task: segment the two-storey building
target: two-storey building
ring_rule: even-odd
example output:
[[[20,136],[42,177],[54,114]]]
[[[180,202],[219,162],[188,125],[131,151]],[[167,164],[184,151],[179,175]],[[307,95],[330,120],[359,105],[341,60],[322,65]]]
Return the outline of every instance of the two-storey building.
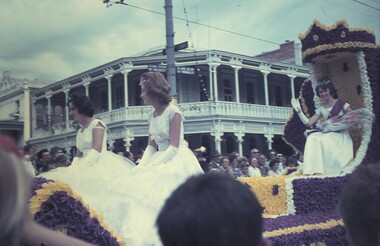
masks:
[[[191,149],[205,147],[210,151],[217,150],[222,153],[228,153],[235,151],[248,156],[251,148],[257,147],[264,152],[273,148],[290,155],[293,150],[282,141],[283,125],[291,114],[290,97],[297,97],[302,83],[308,76],[309,72],[307,67],[293,63],[267,60],[264,53],[261,58],[215,50],[180,52],[176,53],[178,106],[184,114],[185,137]],[[141,92],[139,84],[140,75],[148,70],[165,72],[166,56],[162,55],[161,49],[133,57],[124,57],[99,66],[33,91],[31,96],[32,142],[43,148],[59,146],[69,149],[75,146],[76,125],[71,121],[66,105],[69,94],[75,91],[81,91],[89,96],[98,111],[95,117],[102,119],[108,126],[108,143],[110,149],[122,145],[128,150],[134,152],[146,146],[148,133],[148,114],[152,110],[150,106],[144,106],[140,97]]]

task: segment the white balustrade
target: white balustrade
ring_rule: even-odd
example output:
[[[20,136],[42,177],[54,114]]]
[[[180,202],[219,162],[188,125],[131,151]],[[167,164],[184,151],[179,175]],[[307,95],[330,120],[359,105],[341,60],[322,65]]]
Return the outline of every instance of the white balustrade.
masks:
[[[184,103],[178,105],[186,118],[199,117],[211,118],[212,115],[222,115],[228,117],[236,117],[249,119],[255,118],[253,119],[262,118],[267,119],[282,120],[284,121],[288,119],[291,113],[291,108],[287,107],[267,106],[263,105],[242,103],[219,101],[215,102],[207,101],[202,102]],[[152,110],[152,107],[148,106],[130,106],[128,107],[114,110],[97,114],[94,117],[102,120],[107,124],[118,122],[139,121],[147,121],[148,117]],[[33,129],[33,138],[39,138],[51,136],[53,134],[61,134],[76,131],[72,124],[72,120],[68,123],[65,122],[54,124],[51,129]]]

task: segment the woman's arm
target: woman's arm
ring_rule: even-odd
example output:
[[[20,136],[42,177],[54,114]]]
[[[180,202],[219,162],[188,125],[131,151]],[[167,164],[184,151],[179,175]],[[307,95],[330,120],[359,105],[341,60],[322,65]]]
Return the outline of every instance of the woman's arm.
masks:
[[[313,126],[320,118],[320,115],[316,114],[314,114],[309,120],[306,124],[307,127]]]
[[[344,113],[352,112],[353,111],[350,106],[348,107],[344,110]]]
[[[31,219],[30,214],[25,220],[23,227],[22,238],[23,241],[32,246],[39,246],[43,245],[50,246],[48,245],[63,246],[69,245],[72,246],[88,246],[93,245],[86,242],[62,234],[51,230],[40,225]]]
[[[105,127],[100,123],[98,123],[96,127],[93,129],[92,133],[93,137],[92,146],[93,149],[100,153],[102,150],[103,140],[105,132]]]
[[[173,117],[170,123],[170,145],[171,145],[178,148],[179,147],[180,137],[181,123],[182,119],[180,115],[177,112]]]

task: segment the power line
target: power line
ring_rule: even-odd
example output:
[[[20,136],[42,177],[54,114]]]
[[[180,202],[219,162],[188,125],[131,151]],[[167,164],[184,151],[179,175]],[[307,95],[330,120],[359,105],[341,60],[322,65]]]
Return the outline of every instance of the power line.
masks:
[[[360,14],[373,19],[377,21],[379,20],[379,17],[375,17],[371,15],[368,15],[368,13],[364,13],[351,8],[348,8],[347,6],[339,4],[335,2],[329,0],[325,0],[325,1],[338,6],[352,11]]]
[[[380,9],[372,6],[366,3],[364,3],[360,1],[356,0],[351,0],[353,1],[363,5],[371,8],[376,10],[380,11]]]
[[[244,34],[229,30],[201,23],[194,21],[189,20],[182,18],[173,16],[173,19],[184,21],[187,23],[190,23],[209,28],[216,30],[221,31],[232,34],[260,41],[276,45],[280,45],[280,43],[278,43],[260,38]],[[114,4],[119,4],[131,7],[142,10],[161,15],[165,15],[164,13],[141,7],[125,3],[122,1],[112,1],[104,0],[103,2],[107,4],[107,8],[113,5]]]

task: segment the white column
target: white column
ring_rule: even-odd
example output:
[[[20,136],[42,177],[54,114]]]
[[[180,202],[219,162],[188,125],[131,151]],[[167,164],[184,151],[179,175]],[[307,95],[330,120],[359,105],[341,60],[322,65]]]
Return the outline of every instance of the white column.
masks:
[[[215,145],[215,149],[220,153],[221,153],[221,146],[222,138],[221,138],[224,133],[221,128],[222,128],[221,125],[215,123],[214,128],[211,132],[211,135],[214,136]]]
[[[36,120],[37,122],[36,111],[36,104],[35,106],[36,101],[34,100],[33,99],[31,106],[32,118],[31,122],[32,126],[32,130],[33,132],[35,128],[36,130],[37,125]]]
[[[130,69],[126,69],[121,72],[124,76],[124,95],[125,107],[128,107],[129,106],[128,101],[129,101],[128,88],[128,76],[129,72],[133,71]]]
[[[85,88],[85,94],[88,98],[89,96],[89,88],[90,82],[85,82],[87,83],[83,83],[83,85]]]
[[[218,89],[217,72],[217,67],[220,65],[214,64],[212,65],[213,77],[213,83],[214,95],[215,101],[219,101],[218,98]]]
[[[294,80],[296,76],[291,74],[288,74],[288,76],[290,79],[291,94],[292,98],[295,98],[295,93]]]
[[[65,117],[66,127],[70,127],[68,126],[69,122],[69,110],[67,104],[68,104],[69,90],[64,90],[65,98],[65,107],[64,105],[65,111]]]
[[[232,66],[234,70],[235,76],[235,94],[236,102],[240,103],[240,98],[239,81],[239,75],[238,73],[241,68],[240,66]]]
[[[24,142],[28,141],[31,137],[31,118],[30,120],[31,110],[30,99],[29,88],[27,82],[25,81],[23,85],[24,95],[24,130]]]
[[[213,73],[212,68],[213,70],[211,63],[209,63],[209,92],[210,100],[214,100],[213,84]]]
[[[48,115],[47,119],[48,127],[50,128],[52,126],[51,117],[52,113],[51,106],[51,99],[52,95],[48,95],[46,96],[47,100],[47,117]]]
[[[125,138],[125,147],[127,151],[130,151],[131,143],[135,138],[134,135],[133,131],[129,129],[125,126],[125,133],[126,131]]]
[[[272,146],[274,134],[272,133],[274,133],[274,129],[273,128],[272,123],[269,123],[267,127],[266,125],[264,128],[264,136],[266,137],[268,145],[268,149],[272,149]]]
[[[243,138],[245,135],[245,128],[242,121],[241,122],[240,120],[239,125],[235,125],[235,130],[234,134],[237,138],[239,153],[241,155],[243,155],[243,145],[242,145],[244,140]]]
[[[114,75],[108,75],[104,77],[107,79],[108,83],[108,111],[110,112],[112,109],[112,89],[111,85],[112,77]]]
[[[89,75],[86,75],[81,77],[82,79],[82,84],[85,88],[85,94],[88,98],[89,96],[89,86],[91,82],[91,77]]]
[[[269,100],[268,85],[268,81],[267,77],[269,73],[269,71],[261,71],[263,75],[264,79],[264,84],[265,100],[265,105],[268,106],[269,106]]]

